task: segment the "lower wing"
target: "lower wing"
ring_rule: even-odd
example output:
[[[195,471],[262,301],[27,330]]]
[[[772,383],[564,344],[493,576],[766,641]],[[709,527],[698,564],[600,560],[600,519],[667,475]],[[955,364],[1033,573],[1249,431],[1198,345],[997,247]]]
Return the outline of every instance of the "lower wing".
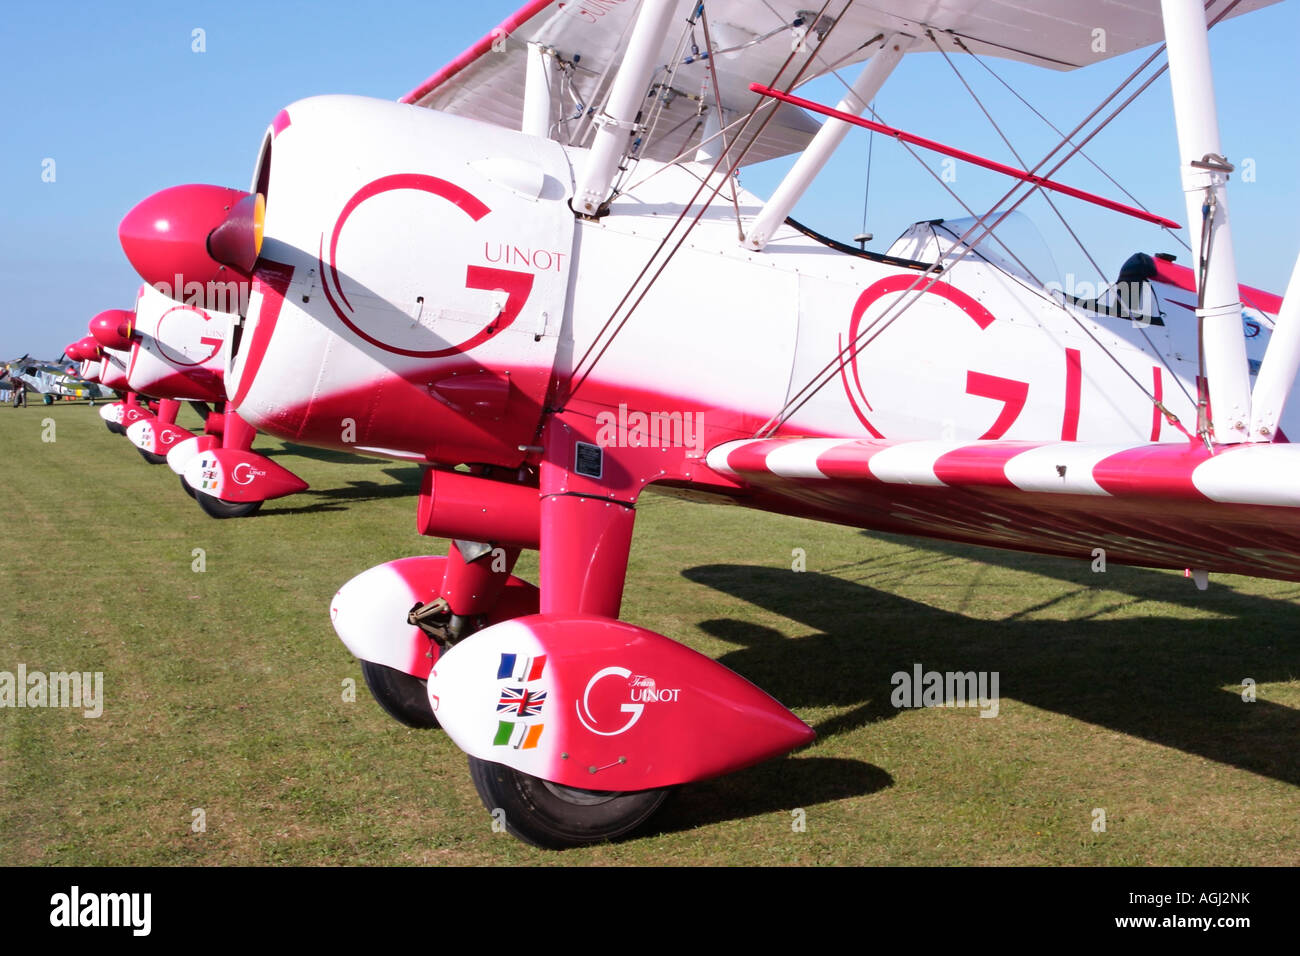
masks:
[[[794,438],[729,442],[708,453],[709,467],[744,482],[759,503],[774,510],[870,529],[1088,559],[1103,551],[1107,561],[1144,566],[1218,571],[1300,581],[1300,445],[1281,443],[1207,447],[1190,443],[1111,445],[1079,442],[905,441]]]

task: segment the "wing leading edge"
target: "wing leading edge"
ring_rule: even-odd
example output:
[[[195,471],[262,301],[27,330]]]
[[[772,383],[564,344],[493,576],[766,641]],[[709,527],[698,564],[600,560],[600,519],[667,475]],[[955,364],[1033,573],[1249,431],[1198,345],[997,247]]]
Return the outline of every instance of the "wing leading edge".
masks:
[[[775,510],[869,529],[1092,560],[1102,548],[1108,561],[1141,566],[1200,569],[1300,581],[1300,444],[1222,446],[1211,452],[1201,445],[1176,443],[1108,445],[1088,443],[892,441],[796,438],[731,442],[709,452],[708,467],[744,482],[760,504]]]

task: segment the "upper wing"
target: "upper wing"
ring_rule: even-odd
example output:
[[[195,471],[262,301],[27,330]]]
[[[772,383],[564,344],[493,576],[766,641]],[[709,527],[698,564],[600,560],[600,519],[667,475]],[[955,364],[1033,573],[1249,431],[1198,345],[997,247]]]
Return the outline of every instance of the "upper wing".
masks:
[[[1129,444],[917,441],[911,442],[797,438],[730,442],[710,451],[707,465],[748,485],[758,500],[776,510],[870,529],[1088,559],[1102,548],[1108,561],[1142,566],[1202,569],[1300,581],[1300,444],[1242,444],[1209,451],[1200,444]]]
[[[826,12],[842,15],[803,77],[803,82],[870,56],[873,37],[896,32],[922,37],[927,29],[955,35],[974,53],[1013,59],[1062,70],[1088,65],[1159,41],[1163,35],[1159,0],[831,0]],[[568,85],[553,90],[553,116],[569,117],[557,138],[582,146],[590,132],[588,112],[606,92],[609,76],[625,48],[639,5],[631,0],[534,0],[401,100],[518,129],[522,118],[528,42],[552,49],[564,65]],[[810,51],[832,18],[814,22],[821,0],[709,0],[704,6],[717,56],[713,57],[722,109],[734,113],[747,113],[759,99],[748,87],[753,81],[785,87],[795,74],[792,68],[777,78],[797,42]],[[675,29],[661,43],[662,62],[673,71],[667,123],[681,128],[648,144],[643,155],[667,161],[692,148],[701,138],[694,120],[708,76],[708,60],[692,50],[707,51],[702,28],[686,38],[685,56],[676,56],[696,0],[680,0]],[[803,112],[783,105],[744,161],[755,162],[803,149],[819,125]],[[1233,17],[1271,4],[1279,0],[1243,0],[1230,10]],[[1228,7],[1232,0],[1215,0],[1210,16]],[[703,99],[712,108],[712,93]]]
[[[616,65],[625,50],[639,4],[629,1],[585,0],[575,3],[535,0],[400,100],[517,129],[522,121],[528,43],[552,49],[563,68],[563,80],[552,89],[552,115],[561,119],[555,138],[576,145],[586,145],[591,134],[590,113],[607,92]],[[760,100],[748,87],[756,75],[770,76],[790,54],[797,3],[773,4],[789,16],[785,21],[761,5],[728,1],[707,7],[717,57],[718,101],[729,114],[745,114]],[[683,33],[675,29],[662,39],[661,56],[664,67],[675,68],[660,131],[647,142],[641,155],[667,162],[684,153],[689,157],[704,137],[701,108],[712,111],[716,96],[705,89],[709,76],[703,30],[697,28],[682,57],[677,56]],[[821,125],[801,110],[783,105],[744,158],[745,165],[803,150]],[[683,27],[697,0],[680,0],[680,17],[673,21]],[[755,31],[730,24],[755,21]],[[661,70],[654,80],[661,83],[668,78],[668,70]],[[767,38],[746,46],[766,34]]]

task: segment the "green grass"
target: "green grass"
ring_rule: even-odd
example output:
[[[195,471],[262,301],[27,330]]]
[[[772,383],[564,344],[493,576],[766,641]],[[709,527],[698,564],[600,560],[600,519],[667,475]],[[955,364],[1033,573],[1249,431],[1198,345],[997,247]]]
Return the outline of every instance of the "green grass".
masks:
[[[1294,865],[1300,862],[1300,650],[1295,625],[1300,585],[1222,576],[1203,594],[1179,574],[1121,568],[1094,575],[1086,563],[920,542],[648,494],[641,504],[623,616],[711,655],[767,690],[819,730],[818,742],[796,755],[680,790],[645,836],[625,843],[547,854],[495,832],[469,781],[464,757],[441,733],[406,730],[381,713],[328,622],[328,601],[339,584],[376,563],[446,547],[414,533],[416,468],[258,440],[258,445],[312,484],[311,492],[270,503],[254,519],[215,521],[203,515],[164,466],[149,466],[84,404],[0,410],[4,486],[0,493],[0,669],[103,671],[106,702],[97,721],[67,710],[0,709],[0,859],[9,864],[833,864]],[[927,669],[999,671],[1002,706],[995,720],[958,708],[895,710],[889,677],[919,662]],[[57,442],[42,443],[42,418],[56,419]],[[1241,701],[1242,679],[1256,680],[1257,702]],[[793,548],[806,550],[807,572],[791,571]],[[536,554],[525,554],[519,573],[535,581]],[[192,832],[193,809],[205,811],[207,832]],[[1106,832],[1092,832],[1094,808],[1105,809]],[[206,571],[193,572],[193,548],[205,549]],[[346,679],[357,682],[357,701],[342,700]],[[806,831],[792,830],[793,810],[805,811]]]

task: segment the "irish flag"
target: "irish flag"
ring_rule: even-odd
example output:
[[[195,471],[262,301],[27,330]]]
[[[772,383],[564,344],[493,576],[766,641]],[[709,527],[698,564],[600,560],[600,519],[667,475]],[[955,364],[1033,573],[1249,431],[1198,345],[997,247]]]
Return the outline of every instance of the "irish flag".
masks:
[[[528,724],[506,721],[498,721],[498,729],[493,742],[494,746],[509,746],[515,749],[532,749],[536,747],[544,726],[542,723]]]

